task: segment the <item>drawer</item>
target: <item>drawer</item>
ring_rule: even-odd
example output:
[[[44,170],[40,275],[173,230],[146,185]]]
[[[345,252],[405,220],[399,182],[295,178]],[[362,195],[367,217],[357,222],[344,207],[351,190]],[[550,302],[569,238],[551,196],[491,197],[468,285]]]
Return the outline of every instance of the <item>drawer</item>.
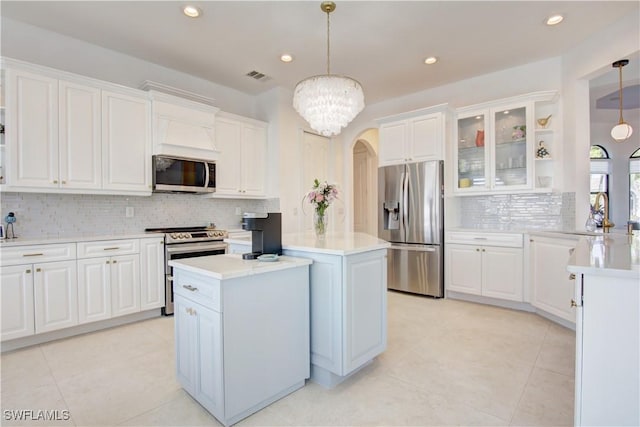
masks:
[[[173,269],[173,289],[174,293],[218,312],[222,312],[221,305],[221,299],[220,280],[213,278],[182,270]]]
[[[511,247],[515,247],[519,248],[523,247],[523,235],[520,233],[503,233],[481,232],[463,232],[458,231],[454,232],[449,232],[445,233],[445,243],[452,243],[488,246]]]
[[[77,243],[77,257],[81,259],[84,258],[89,258],[109,256],[135,254],[140,252],[138,239],[124,239],[122,240],[111,240],[101,241],[81,242]]]
[[[76,243],[66,243],[64,244],[35,245],[0,248],[0,265],[5,266],[59,261],[76,260]]]

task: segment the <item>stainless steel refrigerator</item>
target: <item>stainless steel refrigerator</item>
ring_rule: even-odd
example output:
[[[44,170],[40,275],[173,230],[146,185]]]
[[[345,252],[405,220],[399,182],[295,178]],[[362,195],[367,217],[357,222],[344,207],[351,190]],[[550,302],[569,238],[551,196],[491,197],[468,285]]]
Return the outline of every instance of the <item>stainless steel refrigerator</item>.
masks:
[[[444,228],[443,161],[428,161],[417,163],[380,167],[378,171],[379,186],[378,199],[379,212],[378,233],[380,238],[392,243],[388,258],[388,288],[401,291],[438,297],[444,297],[444,282],[443,278],[444,264],[443,257]]]

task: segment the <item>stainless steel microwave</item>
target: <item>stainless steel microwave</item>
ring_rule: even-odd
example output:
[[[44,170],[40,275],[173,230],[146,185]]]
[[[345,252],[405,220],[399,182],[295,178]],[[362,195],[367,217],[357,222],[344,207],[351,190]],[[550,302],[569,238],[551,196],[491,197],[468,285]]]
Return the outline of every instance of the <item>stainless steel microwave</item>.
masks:
[[[187,193],[208,193],[215,192],[216,180],[216,165],[214,161],[178,157],[161,155],[154,155],[152,163],[153,173],[153,192],[160,192]]]

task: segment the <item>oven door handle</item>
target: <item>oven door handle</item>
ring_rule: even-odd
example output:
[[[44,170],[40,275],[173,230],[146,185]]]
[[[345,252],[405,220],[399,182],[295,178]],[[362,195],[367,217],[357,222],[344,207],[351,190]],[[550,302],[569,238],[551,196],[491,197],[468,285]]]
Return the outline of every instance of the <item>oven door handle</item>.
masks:
[[[176,247],[169,245],[166,246],[166,250],[167,254],[182,253],[199,252],[213,250],[226,250],[228,246],[226,243],[220,243],[218,244],[201,245],[193,244],[181,244]]]

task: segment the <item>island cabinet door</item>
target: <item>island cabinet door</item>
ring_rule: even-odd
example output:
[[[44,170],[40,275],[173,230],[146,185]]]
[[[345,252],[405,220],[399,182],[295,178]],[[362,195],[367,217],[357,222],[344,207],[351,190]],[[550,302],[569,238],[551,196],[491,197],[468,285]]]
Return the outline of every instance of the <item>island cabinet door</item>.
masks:
[[[381,353],[386,349],[387,333],[386,315],[387,309],[387,266],[386,249],[359,254],[345,257],[345,299],[343,307],[345,320],[344,327],[345,357],[343,374],[348,374]]]
[[[196,384],[197,360],[198,348],[197,319],[192,313],[194,304],[181,296],[175,294],[174,299],[175,346],[176,350],[176,373],[178,381],[187,392],[194,397],[196,396]]]
[[[192,314],[197,320],[197,343],[198,350],[196,376],[196,399],[213,414],[223,420],[224,414],[223,361],[222,314],[198,305],[193,305]]]
[[[342,256],[323,254],[286,250],[285,255],[314,259],[310,267],[309,279],[310,285],[310,330],[311,352],[311,364],[325,369],[338,375],[343,375],[342,351],[343,345],[342,324],[343,320],[342,305]]]

